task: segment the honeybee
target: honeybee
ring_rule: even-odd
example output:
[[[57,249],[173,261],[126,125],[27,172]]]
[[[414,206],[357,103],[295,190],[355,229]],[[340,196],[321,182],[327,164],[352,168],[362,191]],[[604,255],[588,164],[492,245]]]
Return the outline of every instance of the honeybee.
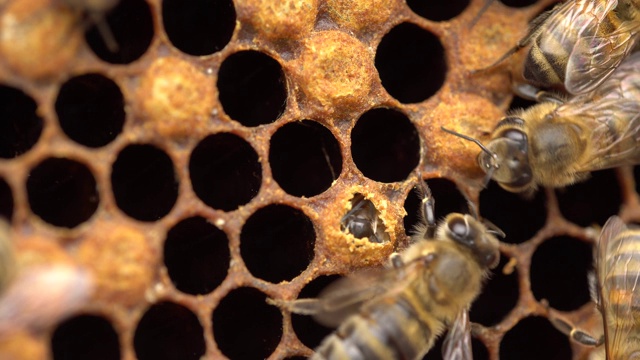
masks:
[[[546,89],[564,90],[573,95],[587,93],[597,88],[621,63],[629,55],[636,43],[640,29],[640,0],[569,0],[538,16],[533,22],[528,33],[516,45],[493,64],[483,70],[492,68],[524,47],[529,46],[524,65],[523,76],[530,84]]]
[[[640,163],[640,53],[634,53],[599,87],[592,92],[576,96],[568,100],[553,98],[503,118],[492,133],[490,142],[485,146],[476,139],[443,128],[443,130],[478,144],[482,150],[478,157],[479,166],[487,173],[486,181],[492,178],[508,191],[531,194],[538,186],[561,187],[586,179],[590,171]]]
[[[270,301],[295,313],[313,315],[322,324],[330,326],[340,325],[335,332],[324,339],[310,359],[419,359],[432,348],[435,340],[445,329],[450,329],[442,349],[446,359],[472,360],[468,309],[480,291],[483,283],[491,269],[498,265],[499,257],[499,242],[494,235],[499,232],[488,228],[474,216],[451,212],[437,227],[434,215],[434,200],[426,184],[421,181],[423,196],[421,212],[423,223],[417,226],[412,237],[412,245],[390,258],[390,265],[384,268],[357,272],[332,284],[316,299],[300,299],[290,302]]]
[[[69,7],[88,16],[92,24],[94,24],[102,37],[109,51],[116,53],[118,50],[118,44],[112,32],[107,23],[106,18],[107,13],[113,9],[121,0],[58,0],[60,1]]]
[[[381,243],[389,241],[389,237],[383,224],[379,217],[374,205],[370,200],[365,199],[362,194],[356,194],[351,201],[352,207],[341,220],[341,229],[346,232],[350,233],[357,238],[368,238],[370,242],[377,243]]]

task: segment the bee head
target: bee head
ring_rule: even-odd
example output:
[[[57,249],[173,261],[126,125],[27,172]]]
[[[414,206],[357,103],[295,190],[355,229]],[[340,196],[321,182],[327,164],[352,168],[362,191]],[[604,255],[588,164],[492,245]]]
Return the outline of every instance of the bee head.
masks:
[[[470,250],[477,262],[481,265],[491,269],[497,266],[500,258],[499,247],[499,242],[489,229],[483,224],[471,216],[456,213],[446,216],[444,229],[446,238],[450,239],[456,243]]]

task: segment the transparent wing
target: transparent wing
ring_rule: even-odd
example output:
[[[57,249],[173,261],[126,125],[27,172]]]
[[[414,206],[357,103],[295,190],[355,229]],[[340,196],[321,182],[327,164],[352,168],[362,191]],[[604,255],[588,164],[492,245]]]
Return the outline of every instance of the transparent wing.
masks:
[[[444,360],[473,360],[470,328],[471,328],[468,311],[463,309],[458,315],[450,328],[444,341],[442,351]]]

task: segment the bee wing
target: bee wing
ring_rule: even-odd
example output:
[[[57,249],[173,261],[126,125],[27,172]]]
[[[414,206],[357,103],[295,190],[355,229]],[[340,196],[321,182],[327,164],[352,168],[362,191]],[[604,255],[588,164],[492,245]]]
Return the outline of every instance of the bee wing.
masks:
[[[632,260],[637,263],[640,259],[632,259],[640,254],[636,252],[626,252],[627,248],[637,240],[632,236],[626,236],[622,235],[628,228],[618,216],[612,216],[603,227],[597,245],[595,257],[595,264],[598,280],[598,294],[604,326],[607,359],[613,359],[611,351],[618,348],[627,341],[629,333],[633,326],[620,326],[622,321],[629,320],[633,321],[633,306],[640,300],[634,289],[639,283],[639,276],[629,276],[626,269]]]
[[[473,360],[470,330],[471,326],[470,324],[469,315],[467,310],[463,310],[458,315],[450,328],[444,341],[442,351],[444,360]]]

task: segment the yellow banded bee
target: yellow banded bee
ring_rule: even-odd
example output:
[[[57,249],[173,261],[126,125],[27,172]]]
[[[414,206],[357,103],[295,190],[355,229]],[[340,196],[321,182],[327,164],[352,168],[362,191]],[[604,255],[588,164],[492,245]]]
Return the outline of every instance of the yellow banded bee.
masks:
[[[412,245],[400,253],[392,256],[388,267],[357,272],[332,284],[316,299],[299,299],[291,302],[270,300],[272,304],[284,307],[295,313],[314,315],[317,321],[328,326],[339,326],[335,332],[323,340],[311,359],[419,359],[432,348],[435,340],[445,329],[449,329],[443,348],[446,359],[472,360],[468,308],[479,293],[490,269],[496,267],[500,258],[499,243],[494,234],[505,235],[496,229],[490,229],[475,216],[451,213],[437,226],[434,214],[434,200],[426,184],[421,181],[423,196],[421,210],[424,223],[418,226],[412,238]]]
[[[561,187],[586,179],[591,171],[640,163],[640,53],[635,53],[626,60],[611,76],[592,92],[576,96],[567,100],[552,97],[527,109],[517,111],[501,120],[493,131],[490,142],[485,146],[476,139],[442,128],[447,132],[474,142],[483,148],[477,159],[480,167],[487,173],[486,181],[492,178],[508,191],[531,193],[539,186]]]

